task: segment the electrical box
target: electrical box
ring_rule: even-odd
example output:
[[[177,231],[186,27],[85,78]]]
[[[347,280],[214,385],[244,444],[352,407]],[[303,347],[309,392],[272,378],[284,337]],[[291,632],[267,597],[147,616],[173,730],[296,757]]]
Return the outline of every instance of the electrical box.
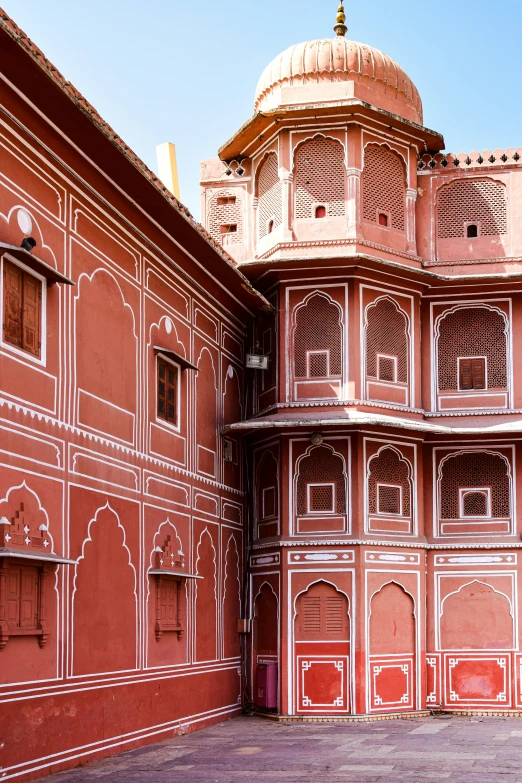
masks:
[[[257,666],[256,677],[256,695],[255,702],[257,706],[269,709],[277,709],[278,662],[271,660],[260,660]]]

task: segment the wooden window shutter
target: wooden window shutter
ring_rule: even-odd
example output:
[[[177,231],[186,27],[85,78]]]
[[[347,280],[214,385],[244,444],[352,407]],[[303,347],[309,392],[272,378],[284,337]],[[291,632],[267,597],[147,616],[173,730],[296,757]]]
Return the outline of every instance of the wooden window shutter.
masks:
[[[42,285],[40,281],[30,274],[23,274],[23,349],[38,357],[40,353],[40,314],[41,292]]]
[[[485,366],[485,359],[483,358],[472,359],[472,369],[473,389],[486,389]]]
[[[325,600],[326,604],[325,609],[325,625],[326,637],[342,638],[344,629],[344,620],[343,616],[344,600],[342,596],[327,596]]]
[[[8,261],[5,261],[3,274],[4,280],[4,317],[3,321],[4,337],[5,341],[18,347],[22,347],[23,342],[22,333],[23,287],[23,273],[21,269]]]
[[[472,359],[459,359],[459,388],[462,390],[469,390],[473,389],[473,378]]]
[[[15,628],[19,627],[20,613],[20,584],[21,568],[9,568],[6,577],[6,594],[7,616],[7,623],[10,628]]]
[[[21,568],[20,591],[20,628],[35,629],[37,625],[38,574],[36,567]]]
[[[320,636],[321,632],[321,598],[317,596],[305,596],[302,600],[302,632],[306,638],[311,638]]]

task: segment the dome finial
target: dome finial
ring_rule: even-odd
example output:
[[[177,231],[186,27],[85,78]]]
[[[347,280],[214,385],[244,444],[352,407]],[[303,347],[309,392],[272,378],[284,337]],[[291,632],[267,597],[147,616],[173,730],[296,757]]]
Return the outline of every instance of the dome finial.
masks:
[[[348,29],[345,23],[346,19],[344,11],[343,1],[341,0],[339,5],[337,14],[336,19],[336,25],[334,26],[334,30],[338,36],[344,37]]]

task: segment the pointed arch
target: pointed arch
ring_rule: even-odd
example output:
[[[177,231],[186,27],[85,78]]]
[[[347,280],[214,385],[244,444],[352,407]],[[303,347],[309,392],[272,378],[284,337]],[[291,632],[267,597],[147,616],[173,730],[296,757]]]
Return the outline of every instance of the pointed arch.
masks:
[[[379,216],[383,213],[387,218],[387,224],[389,228],[404,232],[406,227],[405,205],[406,201],[407,166],[403,156],[385,144],[379,144],[372,142],[364,146],[364,160],[361,180],[362,200],[362,219],[379,225]]]
[[[364,321],[364,345],[366,374],[367,379],[397,383],[409,383],[409,368],[410,344],[411,339],[410,320],[407,314],[392,297],[385,295],[377,298],[366,307]]]
[[[212,537],[206,525],[200,535],[196,550],[196,574],[202,576],[202,580],[196,580],[194,601],[195,605],[194,615],[195,637],[195,660],[199,662],[216,660],[217,654],[217,554]]]
[[[259,241],[269,234],[269,222],[274,230],[282,224],[282,186],[279,177],[279,168],[278,155],[276,151],[272,150],[266,153],[257,167],[255,178],[255,192],[258,199],[257,220],[257,233]]]
[[[297,594],[294,600],[294,636],[296,641],[350,641],[350,601],[348,595],[333,583],[325,579],[317,579]]]
[[[485,367],[483,389],[493,389],[506,390],[510,387],[508,382],[509,336],[509,320],[507,314],[497,307],[482,303],[470,303],[449,308],[439,315],[435,322],[435,346],[436,366],[435,381],[437,392],[460,391],[459,366],[459,358],[481,357],[485,359]]]
[[[293,314],[292,342],[294,351],[293,369],[295,378],[338,378],[342,376],[343,335],[342,330],[342,308],[324,291],[315,290],[306,296],[304,300],[295,307]]]
[[[136,572],[126,540],[126,532],[117,514],[108,502],[99,508],[88,524],[87,535],[83,542],[81,554],[78,558],[74,570],[72,597],[72,674],[89,674],[130,670],[138,667],[138,642],[137,638],[138,618],[137,583]]]
[[[346,514],[347,508],[347,473],[344,457],[336,451],[331,445],[323,443],[319,446],[309,446],[305,453],[298,458],[295,468],[295,478],[296,516],[302,516],[309,514]]]
[[[388,656],[397,654],[408,655],[415,655],[416,645],[416,602],[414,597],[399,581],[391,580],[384,584],[370,596],[368,621],[369,633],[369,645],[370,655]]]
[[[301,141],[294,150],[294,215],[297,220],[314,218],[317,205],[324,206],[326,217],[342,217],[346,214],[347,183],[344,145],[338,140],[318,133],[311,138]]]
[[[239,636],[237,632],[237,620],[241,615],[241,590],[240,567],[240,557],[235,534],[231,533],[228,539],[225,550],[224,563],[222,610],[223,638],[223,658],[235,658],[240,655]]]
[[[368,461],[367,487],[368,495],[368,514],[381,514],[406,517],[410,518],[413,513],[413,467],[396,446],[387,445],[381,447]]]
[[[440,649],[479,650],[513,649],[514,645],[514,615],[512,602],[508,596],[482,580],[472,579],[444,597],[441,603],[440,614]]]

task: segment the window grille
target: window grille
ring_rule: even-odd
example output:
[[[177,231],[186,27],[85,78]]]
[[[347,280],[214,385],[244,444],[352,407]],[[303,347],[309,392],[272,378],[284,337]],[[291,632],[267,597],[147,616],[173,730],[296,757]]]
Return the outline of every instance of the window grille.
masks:
[[[320,484],[318,485],[309,485],[309,510],[311,513],[326,512],[331,512],[335,511],[334,502],[334,484]]]
[[[396,361],[394,357],[387,357],[378,355],[378,379],[382,381],[395,382],[396,378],[395,368],[396,366]]]
[[[346,495],[345,478],[343,470],[343,462],[340,456],[333,453],[329,448],[323,446],[313,448],[310,453],[302,458],[299,464],[299,473],[297,477],[297,496],[296,511],[299,516],[305,515],[308,510],[308,484],[335,484],[335,506],[334,511],[338,514],[346,514]],[[318,502],[326,503],[327,497],[318,498]],[[332,511],[332,503],[327,511]]]
[[[391,381],[396,380],[403,383],[408,382],[408,337],[406,316],[390,299],[386,298],[377,301],[375,305],[369,307],[367,311],[366,346],[366,372],[368,377]],[[385,359],[386,355],[396,357],[396,379],[389,359]]]
[[[466,307],[447,314],[439,321],[438,356],[438,386],[440,391],[459,390],[458,366],[460,357],[470,358],[474,356],[487,358],[487,388],[507,389],[507,346],[506,323],[503,315],[498,312],[481,307]]]
[[[365,149],[362,177],[362,191],[363,219],[378,224],[380,213],[390,217],[387,225],[397,230],[405,231],[405,171],[403,161],[397,154],[386,148],[375,144],[370,144]]]
[[[339,306],[328,300],[325,296],[318,293],[312,296],[305,305],[298,307],[295,319],[294,344],[294,373],[296,378],[323,377],[318,374],[326,370],[326,363],[324,351],[329,353],[329,377],[341,376],[342,330],[340,321],[341,313]]]
[[[207,228],[212,237],[218,242],[222,244],[241,244],[243,240],[243,220],[241,199],[230,191],[221,191],[212,197],[208,206],[207,219]],[[234,226],[234,230],[224,230],[229,228]]]
[[[437,234],[440,239],[470,236],[477,236],[476,224],[480,223],[480,236],[498,236],[507,234],[507,204],[505,187],[502,183],[489,180],[474,180],[466,179],[444,186],[439,192],[437,204]],[[468,222],[475,226],[475,233],[468,234]]]
[[[468,491],[463,494],[462,501],[462,510],[463,516],[470,517],[482,517],[489,516],[489,510],[488,493],[481,491]]]
[[[272,222],[272,230],[282,224],[282,193],[278,170],[278,159],[276,153],[270,153],[261,165],[257,175],[258,191],[258,235],[260,240],[267,235],[269,221]]]
[[[401,487],[397,486],[378,484],[378,514],[384,514],[401,515]]]
[[[409,465],[393,448],[386,447],[370,460],[369,466],[368,489],[369,514],[385,513],[399,513],[408,518],[411,514],[411,485]],[[398,487],[402,489],[402,510],[400,506],[400,493]],[[381,485],[392,485],[386,487]]]
[[[440,519],[460,519],[459,498],[459,488],[464,487],[491,487],[491,517],[505,519],[510,517],[510,482],[508,472],[508,466],[501,455],[482,452],[464,452],[449,456],[442,465],[442,475],[440,479]],[[478,499],[473,498],[468,502],[475,505],[479,503]]]
[[[299,219],[304,218],[345,216],[346,203],[345,186],[346,177],[343,146],[337,141],[320,137],[302,143],[298,148],[295,157],[295,217]],[[318,202],[325,206],[318,207],[319,215],[314,209],[314,205]]]

